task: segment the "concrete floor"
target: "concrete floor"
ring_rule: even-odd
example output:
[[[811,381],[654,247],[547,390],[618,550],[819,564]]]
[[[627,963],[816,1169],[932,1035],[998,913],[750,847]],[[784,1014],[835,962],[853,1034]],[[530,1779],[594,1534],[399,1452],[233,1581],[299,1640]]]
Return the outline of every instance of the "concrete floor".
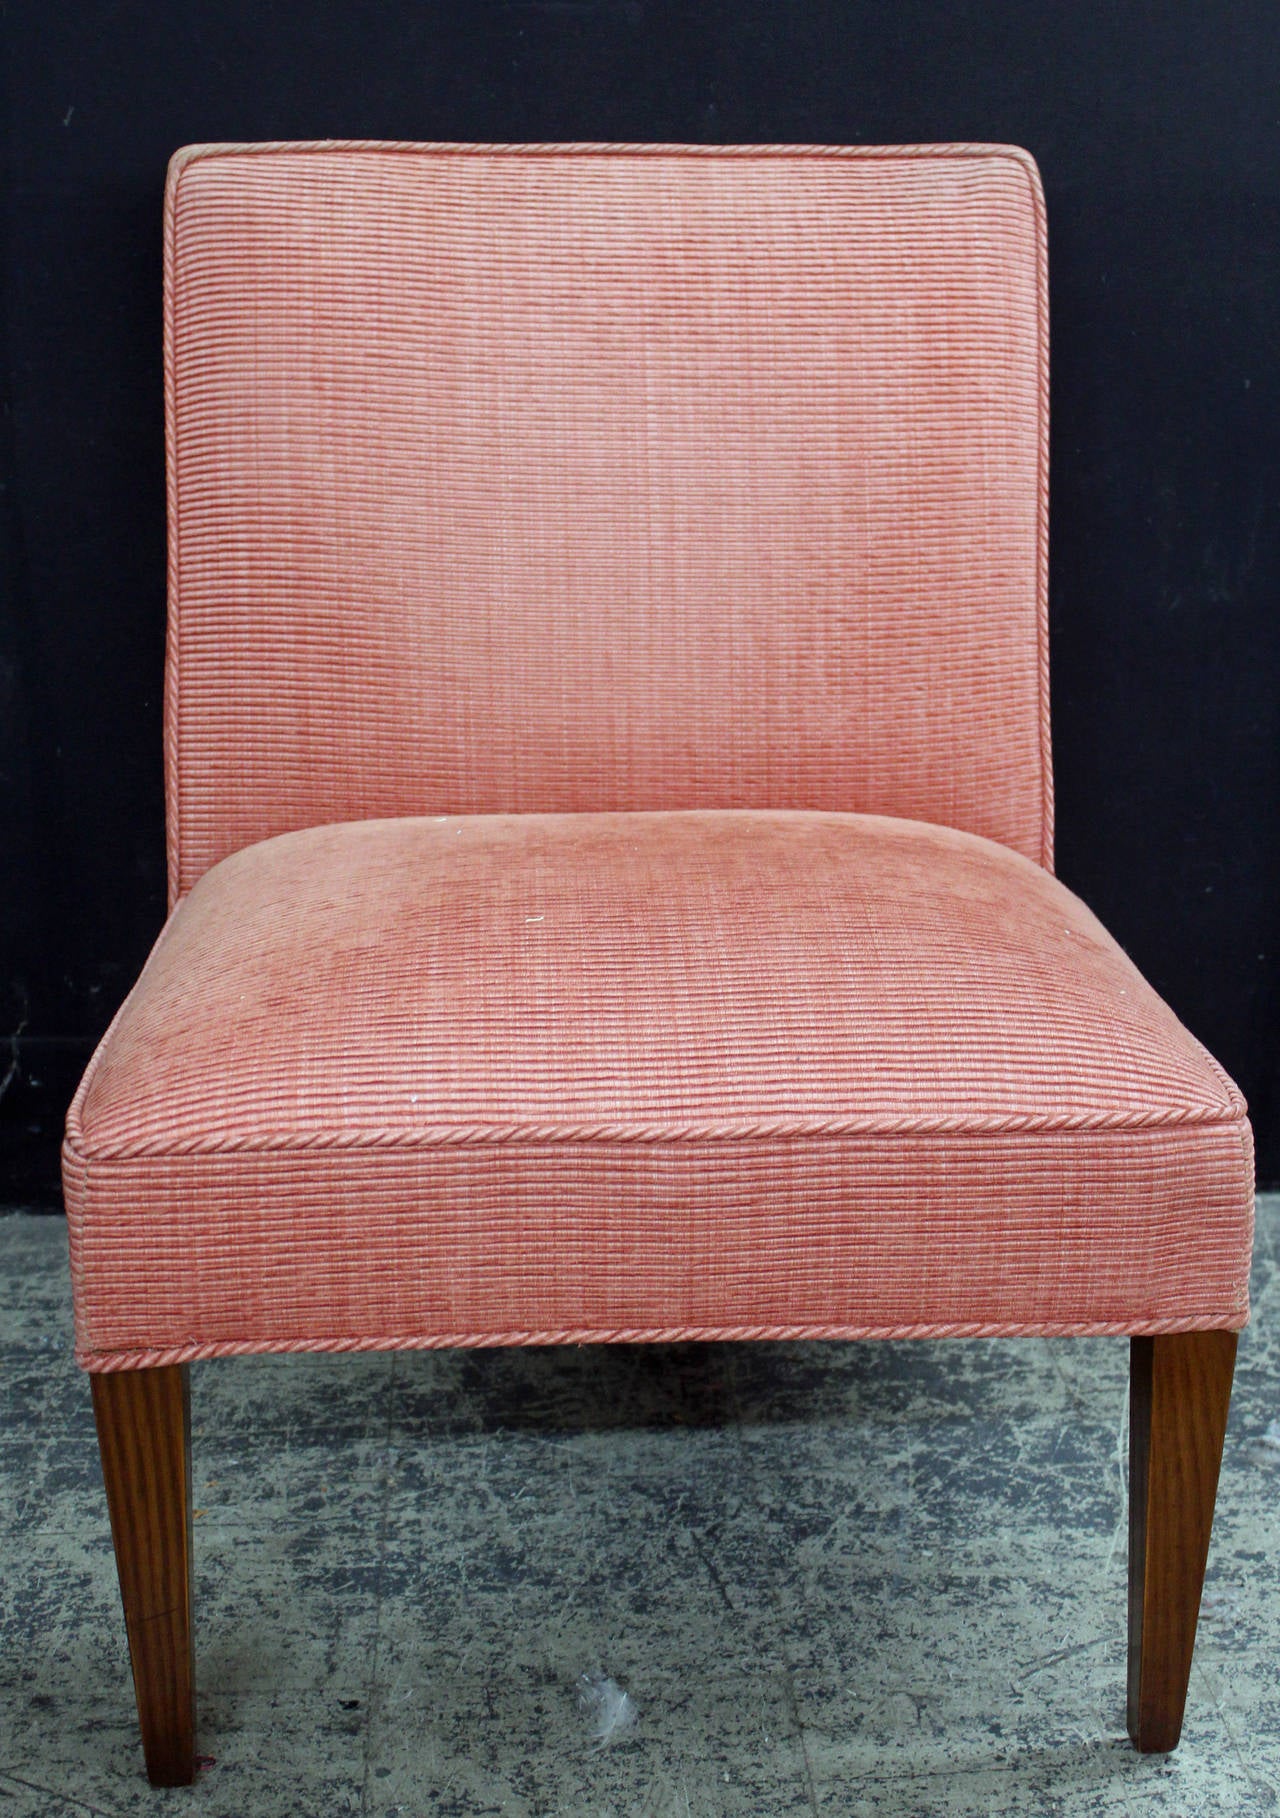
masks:
[[[1174,1757],[1139,1759],[1123,1740],[1125,1342],[1111,1340],[706,1347],[218,1361],[193,1368],[200,1777],[192,1792],[153,1793],[144,1780],[86,1386],[69,1360],[69,1293],[61,1220],[0,1218],[0,1816],[198,1812],[237,1818],[513,1814],[526,1818],[658,1818],[1001,1814],[1260,1814],[1280,1808],[1280,1195],[1260,1205],[1253,1326],[1243,1339],[1186,1732]],[[594,1745],[575,1687],[587,1672],[609,1674],[636,1702],[639,1720],[605,1748]]]

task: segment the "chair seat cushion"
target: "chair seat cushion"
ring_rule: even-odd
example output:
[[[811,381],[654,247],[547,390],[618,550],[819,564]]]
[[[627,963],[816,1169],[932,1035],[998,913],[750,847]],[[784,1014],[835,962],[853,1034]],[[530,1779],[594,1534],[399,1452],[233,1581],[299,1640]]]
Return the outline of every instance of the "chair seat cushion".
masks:
[[[1150,1331],[1244,1324],[1251,1223],[1250,1133],[1241,1096],[1078,899],[1034,863],[982,838],[916,822],[838,813],[702,811],[416,818],[324,826],[254,844],[212,867],[178,907],[89,1070],[68,1120],[65,1160],[80,1361],[99,1370],[227,1352],[680,1337]]]

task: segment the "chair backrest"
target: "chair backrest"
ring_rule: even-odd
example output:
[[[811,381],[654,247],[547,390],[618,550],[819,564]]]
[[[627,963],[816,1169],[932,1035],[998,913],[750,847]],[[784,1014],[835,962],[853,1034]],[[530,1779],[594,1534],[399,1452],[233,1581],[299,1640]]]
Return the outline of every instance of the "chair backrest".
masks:
[[[861,148],[346,145],[194,146],[173,159],[165,217],[170,566],[166,755],[171,891],[175,900],[226,853],[278,832],[321,822],[418,813],[777,806],[867,811],[939,821],[1052,862],[1045,601],[1047,333],[1043,204],[1034,161],[1005,146]]]

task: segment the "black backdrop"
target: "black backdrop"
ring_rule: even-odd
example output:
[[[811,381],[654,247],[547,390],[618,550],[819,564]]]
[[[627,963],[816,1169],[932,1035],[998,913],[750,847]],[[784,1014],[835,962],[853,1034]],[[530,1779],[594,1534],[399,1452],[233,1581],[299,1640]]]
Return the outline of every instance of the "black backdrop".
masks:
[[[10,0],[0,17],[8,48],[2,310],[4,595],[0,631],[0,1076],[0,1130],[10,1198],[56,1205],[56,1138],[74,1079],[160,925],[164,908],[160,730],[164,600],[160,219],[165,160],[176,145],[197,140],[343,136],[454,139],[886,142],[977,139],[1021,142],[1040,160],[1049,206],[1053,346],[1052,619],[1059,874],[1096,909],[1183,1018],[1235,1074],[1252,1102],[1264,1181],[1280,1179],[1277,786],[1280,775],[1280,24],[1274,2],[964,0],[385,0],[345,5],[259,0]]]

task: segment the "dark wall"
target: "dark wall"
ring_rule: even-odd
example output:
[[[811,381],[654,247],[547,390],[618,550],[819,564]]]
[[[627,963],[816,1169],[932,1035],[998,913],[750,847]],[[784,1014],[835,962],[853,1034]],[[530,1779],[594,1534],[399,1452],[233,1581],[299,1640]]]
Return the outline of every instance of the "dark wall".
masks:
[[[160,219],[165,160],[176,145],[197,140],[346,136],[452,139],[886,142],[979,139],[1021,142],[1040,160],[1048,198],[1053,316],[1053,679],[1061,874],[1102,916],[1158,987],[1239,1079],[1254,1109],[1263,1179],[1280,1178],[1276,813],[1280,758],[1280,42],[1274,3],[1013,4],[851,0],[385,0],[354,5],[9,0],[2,280],[4,603],[0,625],[0,1070],[9,1193],[56,1203],[55,1140],[74,1079],[145,953],[164,915],[160,726],[164,599]]]

